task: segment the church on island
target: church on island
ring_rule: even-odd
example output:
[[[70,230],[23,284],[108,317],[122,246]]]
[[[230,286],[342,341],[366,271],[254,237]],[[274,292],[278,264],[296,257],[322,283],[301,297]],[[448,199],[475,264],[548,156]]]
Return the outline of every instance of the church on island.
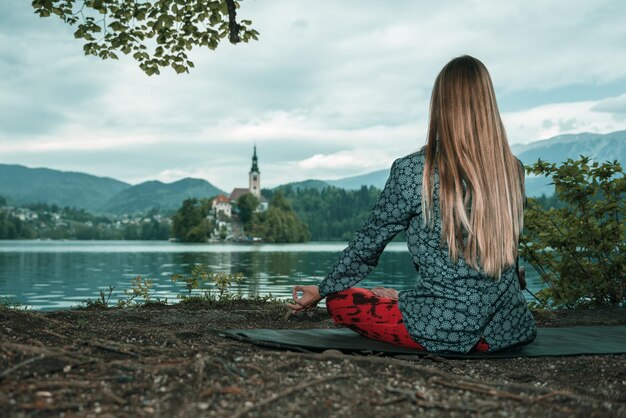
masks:
[[[249,188],[235,187],[228,197],[222,194],[219,195],[214,198],[212,204],[212,208],[216,215],[222,213],[225,217],[230,218],[233,213],[233,208],[236,204],[237,199],[241,196],[247,193],[252,193],[260,201],[257,211],[259,212],[267,210],[268,206],[268,201],[261,194],[261,181],[260,172],[258,166],[258,159],[255,145],[253,150],[252,165],[249,174]]]

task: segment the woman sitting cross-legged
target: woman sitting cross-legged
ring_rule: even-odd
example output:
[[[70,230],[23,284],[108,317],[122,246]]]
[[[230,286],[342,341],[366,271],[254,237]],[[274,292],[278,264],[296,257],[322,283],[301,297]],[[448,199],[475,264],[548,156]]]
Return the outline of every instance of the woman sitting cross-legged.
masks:
[[[336,324],[346,326],[369,338],[429,352],[467,353],[474,351],[490,352],[533,341],[536,335],[535,321],[520,290],[516,268],[519,235],[523,227],[524,193],[524,168],[511,152],[497,106],[491,78],[484,64],[473,57],[463,56],[454,59],[444,66],[436,79],[432,93],[427,141],[424,148],[394,161],[386,184],[364,225],[360,228],[319,286],[294,286],[293,291],[294,304],[288,305],[295,313],[313,308],[325,297],[328,311]],[[354,286],[374,268],[387,243],[401,231],[405,231],[409,251],[417,273],[415,288],[401,291],[387,288],[364,289]]]

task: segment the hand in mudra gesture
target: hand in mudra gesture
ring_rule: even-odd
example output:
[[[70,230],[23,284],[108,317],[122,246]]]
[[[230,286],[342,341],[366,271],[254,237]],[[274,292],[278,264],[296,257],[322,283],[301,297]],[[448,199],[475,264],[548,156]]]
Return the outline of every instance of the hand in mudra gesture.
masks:
[[[390,288],[380,287],[376,287],[371,289],[372,293],[374,293],[376,296],[389,298],[394,299],[398,299],[398,293],[399,293],[396,289]]]
[[[318,286],[313,285],[305,286],[297,285],[293,287],[292,292],[293,299],[295,303],[286,305],[292,310],[292,314],[295,314],[301,311],[305,311],[310,310],[315,308],[316,306],[322,299],[320,296]],[[298,299],[298,291],[302,291],[302,297]]]

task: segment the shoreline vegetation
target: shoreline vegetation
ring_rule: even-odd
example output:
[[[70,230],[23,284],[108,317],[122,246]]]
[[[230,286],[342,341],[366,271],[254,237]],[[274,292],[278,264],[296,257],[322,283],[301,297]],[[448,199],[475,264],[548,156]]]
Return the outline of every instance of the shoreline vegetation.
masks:
[[[36,203],[13,206],[0,196],[0,239],[63,240],[155,240],[179,242],[185,242],[180,232],[174,230],[173,220],[177,213],[189,217],[193,214],[184,211],[185,206],[184,201],[178,211],[154,209],[144,213],[114,214],[96,214],[83,209],[72,207],[62,207],[56,204]],[[368,187],[363,186],[360,190],[345,190],[337,187],[329,186],[321,190],[296,188],[285,186],[279,190],[299,220],[305,225],[309,232],[308,241],[349,241],[356,229],[361,226],[375,202],[380,190],[372,186]],[[225,235],[215,223],[226,221],[225,217],[210,213],[210,199],[191,201],[194,206],[208,205],[202,210],[206,225],[201,225],[201,220],[196,219],[194,226],[200,225],[199,234],[191,235],[191,242],[205,241],[209,243],[224,242]],[[548,197],[544,195],[533,200],[538,205],[546,210],[563,207],[564,203],[559,200],[556,195]],[[272,198],[277,192],[264,189],[262,193],[267,198]],[[231,221],[241,224],[239,217],[235,216]],[[239,242],[253,242],[250,238]],[[261,222],[257,219],[257,231]]]

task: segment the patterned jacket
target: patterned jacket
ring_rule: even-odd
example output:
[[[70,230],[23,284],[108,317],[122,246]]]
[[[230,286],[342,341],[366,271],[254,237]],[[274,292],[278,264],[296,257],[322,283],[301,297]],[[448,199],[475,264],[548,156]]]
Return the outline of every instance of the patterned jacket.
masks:
[[[521,291],[514,266],[504,270],[499,280],[487,277],[467,264],[461,253],[456,264],[451,261],[446,246],[441,244],[441,216],[439,210],[439,179],[436,169],[434,175],[433,205],[435,224],[433,229],[424,227],[421,208],[422,182],[425,154],[423,149],[394,161],[386,184],[364,225],[356,232],[353,239],[343,251],[329,272],[318,286],[321,297],[352,287],[360,281],[377,265],[379,257],[389,241],[403,229],[406,233],[408,249],[417,272],[416,288],[399,292],[398,303],[406,327],[411,337],[431,352],[468,353],[482,336],[490,346],[490,352],[533,341],[536,335],[535,322]]]

